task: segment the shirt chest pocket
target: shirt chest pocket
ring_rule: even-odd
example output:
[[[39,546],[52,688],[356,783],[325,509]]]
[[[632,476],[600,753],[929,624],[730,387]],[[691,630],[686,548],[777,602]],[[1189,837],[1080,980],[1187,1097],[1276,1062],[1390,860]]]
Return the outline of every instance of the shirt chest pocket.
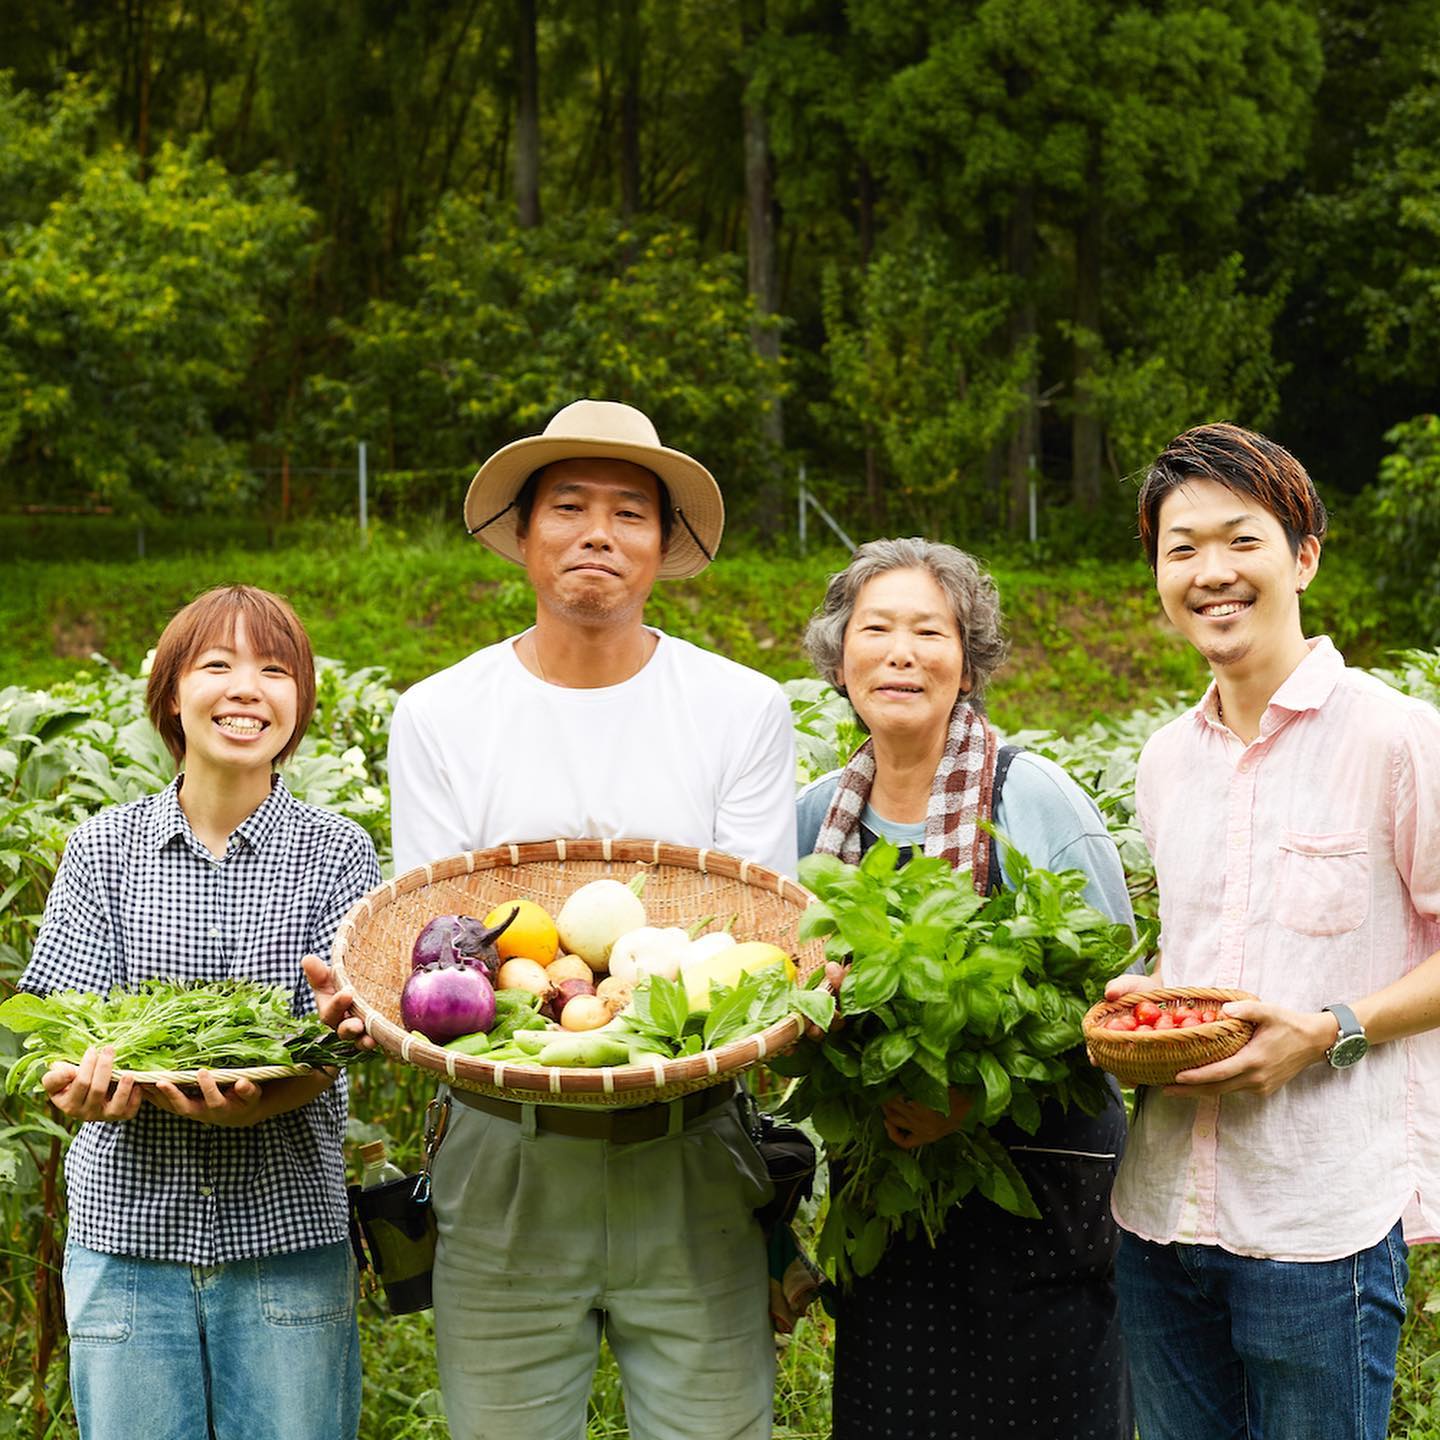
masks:
[[[1281,834],[1276,884],[1276,919],[1281,925],[1296,932],[1317,936],[1339,935],[1354,930],[1367,918],[1370,901],[1370,861],[1367,834],[1364,830],[1315,835],[1286,831]]]

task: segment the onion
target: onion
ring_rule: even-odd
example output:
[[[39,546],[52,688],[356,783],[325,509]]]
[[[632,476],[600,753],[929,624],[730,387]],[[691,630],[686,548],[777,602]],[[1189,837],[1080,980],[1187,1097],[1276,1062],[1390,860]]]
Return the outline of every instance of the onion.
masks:
[[[443,1044],[460,1036],[489,1031],[495,1023],[496,1005],[494,990],[482,967],[463,963],[437,962],[413,970],[401,993],[401,1021],[406,1030],[417,1031],[435,1043]]]
[[[572,999],[582,996],[594,996],[596,987],[592,982],[576,978],[562,981],[555,989],[541,1008],[543,1013],[553,1020],[561,1020],[564,1009]]]

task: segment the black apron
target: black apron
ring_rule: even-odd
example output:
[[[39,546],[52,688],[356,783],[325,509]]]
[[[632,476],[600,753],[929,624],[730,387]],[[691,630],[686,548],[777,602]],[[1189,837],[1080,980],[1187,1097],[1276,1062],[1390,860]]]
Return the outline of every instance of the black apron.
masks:
[[[1095,1118],[1047,1104],[1034,1137],[1004,1121],[991,1132],[1007,1146],[1042,1215],[1037,1221],[1014,1216],[975,1193],[955,1208],[935,1248],[923,1236],[893,1241],[875,1270],[838,1296],[831,1440],[1134,1440],[1135,1425],[1113,1282],[1118,1233],[1108,1201],[1127,1130],[1119,1091],[1112,1086],[1110,1104]],[[1002,747],[993,789],[996,803],[1015,747]],[[990,888],[999,888],[1000,875],[992,841],[989,872]],[[862,827],[863,849],[875,839]]]

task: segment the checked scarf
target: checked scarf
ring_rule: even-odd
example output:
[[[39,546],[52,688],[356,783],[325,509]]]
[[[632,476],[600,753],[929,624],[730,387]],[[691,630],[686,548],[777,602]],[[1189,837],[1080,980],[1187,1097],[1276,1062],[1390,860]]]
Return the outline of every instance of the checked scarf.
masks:
[[[944,856],[956,869],[970,868],[977,891],[983,894],[988,872],[989,836],[977,826],[977,820],[991,818],[992,788],[998,747],[995,732],[962,695],[952,710],[945,749],[936,770],[927,810],[924,854]],[[815,842],[815,853],[832,854],[852,865],[861,859],[860,818],[868,802],[875,775],[874,738],[870,738],[847,761]]]

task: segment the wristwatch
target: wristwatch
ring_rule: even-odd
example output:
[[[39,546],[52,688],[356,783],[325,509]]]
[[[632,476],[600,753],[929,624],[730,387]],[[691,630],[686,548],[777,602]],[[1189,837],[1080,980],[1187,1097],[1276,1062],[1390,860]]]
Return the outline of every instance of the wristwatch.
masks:
[[[1342,1004],[1330,1004],[1321,1008],[1334,1016],[1339,1026],[1339,1031],[1336,1039],[1325,1053],[1326,1058],[1331,1066],[1338,1069],[1349,1067],[1362,1059],[1369,1049],[1369,1043],[1363,1027],[1349,1006]]]

